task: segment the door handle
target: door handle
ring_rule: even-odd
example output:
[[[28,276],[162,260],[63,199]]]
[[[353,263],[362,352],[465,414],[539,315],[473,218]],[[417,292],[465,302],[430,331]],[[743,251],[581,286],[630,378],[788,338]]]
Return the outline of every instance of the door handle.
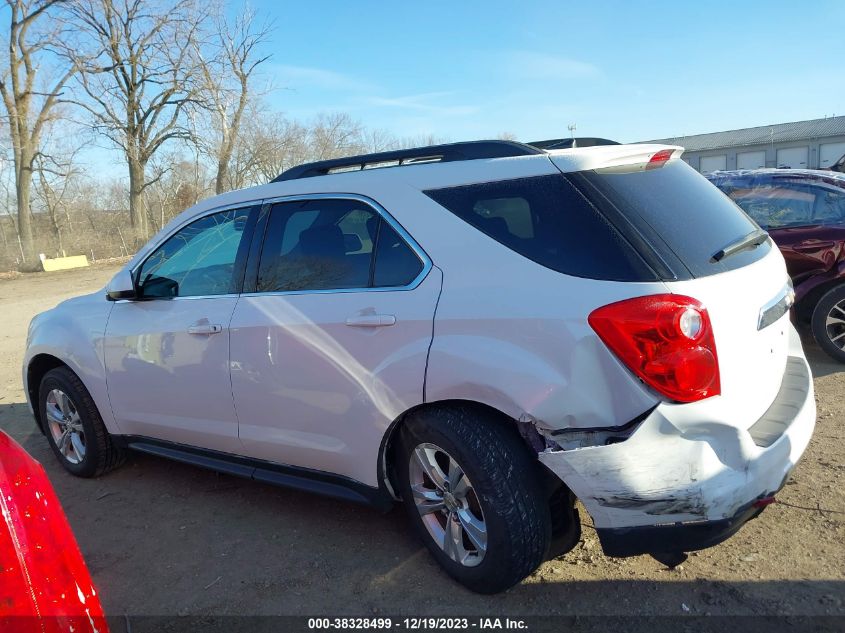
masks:
[[[209,335],[218,333],[222,331],[222,325],[216,324],[196,324],[189,327],[187,331],[189,334],[196,335]]]
[[[380,314],[369,314],[346,318],[346,325],[354,327],[376,327],[391,326],[396,323],[396,319],[394,315]]]
[[[833,241],[818,241],[814,242],[806,242],[795,244],[792,249],[800,252],[804,252],[821,250],[831,248],[835,245]]]

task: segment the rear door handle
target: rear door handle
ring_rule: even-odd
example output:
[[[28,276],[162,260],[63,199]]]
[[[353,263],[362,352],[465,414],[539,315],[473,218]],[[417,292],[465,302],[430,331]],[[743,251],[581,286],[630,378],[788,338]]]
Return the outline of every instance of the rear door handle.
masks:
[[[210,335],[222,332],[222,325],[216,324],[196,324],[189,327],[187,331],[189,334],[196,335]]]
[[[358,327],[376,327],[391,326],[396,323],[396,319],[394,315],[380,314],[368,314],[347,318],[346,323],[347,326]]]

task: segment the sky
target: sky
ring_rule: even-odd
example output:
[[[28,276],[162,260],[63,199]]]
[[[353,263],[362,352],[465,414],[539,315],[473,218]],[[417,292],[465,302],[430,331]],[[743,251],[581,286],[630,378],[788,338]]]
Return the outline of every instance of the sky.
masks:
[[[265,52],[273,55],[264,68],[264,79],[276,88],[267,98],[272,108],[302,120],[324,111],[345,111],[369,127],[385,129],[403,138],[431,134],[454,141],[494,137],[504,131],[526,141],[569,136],[568,125],[576,125],[575,136],[598,136],[626,142],[845,114],[845,2],[836,0],[801,3],[793,1],[702,2],[500,1],[356,2],[253,0],[249,5],[275,22],[276,31]],[[227,10],[237,12],[244,4],[230,0]]]

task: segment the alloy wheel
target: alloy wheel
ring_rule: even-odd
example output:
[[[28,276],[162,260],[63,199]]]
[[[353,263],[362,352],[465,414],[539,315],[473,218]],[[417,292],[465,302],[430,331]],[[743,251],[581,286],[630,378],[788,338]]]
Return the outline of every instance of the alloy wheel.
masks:
[[[487,550],[487,526],[476,494],[472,484],[459,463],[443,449],[432,443],[423,443],[416,446],[410,456],[409,479],[415,505],[429,534],[442,551],[454,561],[466,567],[473,567],[481,563]]]
[[[53,389],[48,394],[46,400],[46,412],[49,429],[52,437],[62,457],[72,464],[79,464],[84,460],[86,451],[85,438],[82,421],[75,405],[68,395],[59,389]]]
[[[826,318],[826,332],[829,339],[832,343],[841,349],[845,350],[845,300],[843,300],[833,306],[830,310]]]

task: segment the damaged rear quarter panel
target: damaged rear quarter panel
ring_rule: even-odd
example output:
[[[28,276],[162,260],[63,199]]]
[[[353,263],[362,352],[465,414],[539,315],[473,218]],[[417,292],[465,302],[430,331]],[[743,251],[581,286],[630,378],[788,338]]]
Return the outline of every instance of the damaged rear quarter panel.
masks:
[[[516,420],[531,421],[541,430],[621,426],[656,405],[657,397],[633,376],[607,348],[587,323],[587,315],[598,307],[635,296],[666,291],[662,283],[620,283],[577,278],[549,270],[513,252],[478,231],[465,232],[462,253],[471,253],[478,265],[467,266],[465,260],[450,262],[446,252],[437,260],[444,273],[443,290],[435,317],[434,336],[426,376],[426,402],[457,399],[485,403]]]

